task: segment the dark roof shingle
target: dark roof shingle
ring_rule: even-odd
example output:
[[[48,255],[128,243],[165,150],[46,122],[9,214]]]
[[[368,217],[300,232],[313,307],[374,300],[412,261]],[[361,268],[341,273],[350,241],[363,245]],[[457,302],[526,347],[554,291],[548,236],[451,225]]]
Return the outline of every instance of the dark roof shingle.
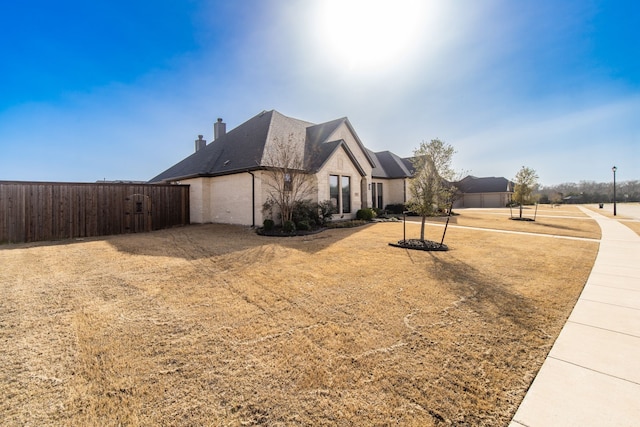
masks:
[[[410,178],[413,174],[413,167],[409,159],[404,159],[389,151],[385,151],[376,153],[369,151],[370,156],[374,159],[375,166],[372,171],[372,178]]]
[[[259,165],[262,158],[264,146],[272,119],[273,111],[262,113],[250,119],[176,164],[150,180],[152,182],[170,181],[198,176],[209,176],[247,170],[256,169]]]
[[[463,193],[481,193],[504,192],[513,192],[513,183],[505,178],[503,177],[484,177],[480,178],[469,175],[454,185]]]
[[[275,144],[286,138],[292,150],[298,150],[305,160],[305,167],[311,171],[317,171],[338,147],[343,146],[354,162],[358,163],[343,140],[327,141],[338,127],[345,123],[353,133],[358,143],[365,149],[346,118],[342,118],[320,124],[315,124],[285,116],[275,110],[265,111],[250,119],[153,178],[149,182],[173,181],[200,176],[214,176],[259,169],[266,166]],[[369,161],[373,166],[373,161],[365,150]],[[356,165],[362,173],[362,166]]]

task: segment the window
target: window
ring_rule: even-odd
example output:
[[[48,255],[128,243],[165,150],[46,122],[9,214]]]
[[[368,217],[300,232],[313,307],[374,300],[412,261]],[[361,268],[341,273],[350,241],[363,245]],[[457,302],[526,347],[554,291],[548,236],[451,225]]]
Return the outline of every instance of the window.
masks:
[[[333,205],[336,209],[336,212],[340,212],[339,207],[339,199],[340,195],[338,186],[339,178],[337,175],[330,175],[330,199]]]
[[[372,207],[375,208],[383,209],[383,187],[382,183],[372,183],[372,188],[371,186],[372,194]]]
[[[372,203],[372,207],[377,207],[376,202],[377,204],[377,190],[376,183],[372,183],[371,186]]]
[[[284,176],[284,191],[292,191],[292,181],[291,176],[289,173],[285,173]]]
[[[351,201],[350,178],[349,176],[329,175],[330,193],[330,199],[339,213],[351,213]]]
[[[351,213],[351,208],[350,185],[350,177],[346,176],[342,176],[342,213]]]

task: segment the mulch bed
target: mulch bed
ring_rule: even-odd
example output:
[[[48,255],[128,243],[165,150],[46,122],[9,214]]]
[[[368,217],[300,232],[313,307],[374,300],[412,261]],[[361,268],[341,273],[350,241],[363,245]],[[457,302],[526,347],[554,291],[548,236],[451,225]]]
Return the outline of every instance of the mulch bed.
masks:
[[[405,240],[400,240],[396,243],[389,243],[390,246],[403,248],[408,249],[428,251],[446,251],[449,249],[447,245],[432,241],[428,240],[412,239]]]
[[[288,232],[279,227],[277,227],[270,230],[265,230],[264,228],[260,228],[256,230],[257,234],[262,236],[277,237],[286,237],[303,236],[315,234],[319,233],[326,230],[326,227],[317,228],[312,230],[295,230],[292,232]]]
[[[256,229],[256,233],[261,236],[280,237],[286,237],[303,236],[315,234],[322,232],[328,229],[360,227],[371,223],[374,221],[358,220],[348,220],[344,221],[333,221],[327,226],[314,228],[311,230],[295,230],[291,232],[284,231],[279,225],[269,230],[265,230],[264,227],[258,228]]]

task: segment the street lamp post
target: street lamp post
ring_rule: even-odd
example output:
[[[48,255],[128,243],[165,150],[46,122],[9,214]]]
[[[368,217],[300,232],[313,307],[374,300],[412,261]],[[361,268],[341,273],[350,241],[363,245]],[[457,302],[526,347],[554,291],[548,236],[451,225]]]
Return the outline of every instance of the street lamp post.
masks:
[[[616,175],[617,167],[615,166],[612,167],[613,175],[613,215],[616,216],[617,216],[616,207]]]

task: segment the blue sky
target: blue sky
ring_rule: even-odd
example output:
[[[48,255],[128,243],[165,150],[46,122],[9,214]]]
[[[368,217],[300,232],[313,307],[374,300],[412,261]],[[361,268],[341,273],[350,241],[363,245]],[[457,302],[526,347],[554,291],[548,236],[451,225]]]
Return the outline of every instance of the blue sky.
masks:
[[[191,153],[199,133],[211,141],[214,121],[221,116],[230,130],[263,110],[275,109],[292,117],[318,123],[347,116],[366,146],[375,151],[389,150],[406,157],[424,140],[439,138],[456,147],[454,167],[477,176],[504,176],[512,179],[522,165],[536,169],[543,185],[590,180],[604,182],[612,180],[611,166],[618,166],[617,180],[640,180],[640,3],[635,1],[482,0],[474,1],[397,0],[384,2],[354,0],[136,1],[107,0],[59,1],[22,0],[0,6],[0,180],[57,181],[148,180]]]

